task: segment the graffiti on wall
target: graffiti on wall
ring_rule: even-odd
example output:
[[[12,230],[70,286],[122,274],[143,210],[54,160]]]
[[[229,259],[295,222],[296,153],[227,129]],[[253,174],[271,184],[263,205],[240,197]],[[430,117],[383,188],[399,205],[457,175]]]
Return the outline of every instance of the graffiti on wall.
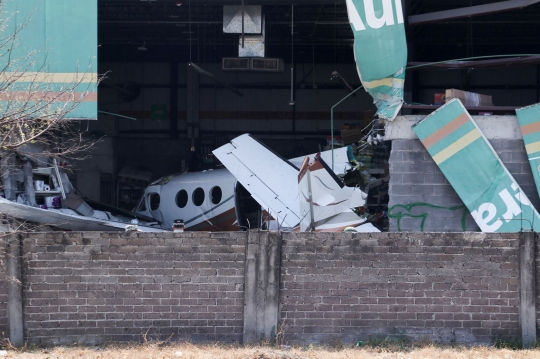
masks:
[[[459,225],[464,232],[466,229],[466,217],[469,212],[464,205],[445,207],[422,202],[417,202],[409,204],[399,204],[389,208],[388,215],[389,218],[397,220],[397,229],[400,233],[402,230],[402,218],[411,218],[419,220],[419,231],[424,232],[424,229],[429,217],[434,217],[445,218],[449,220],[455,219],[460,221]],[[443,213],[448,211],[453,212],[454,213]]]

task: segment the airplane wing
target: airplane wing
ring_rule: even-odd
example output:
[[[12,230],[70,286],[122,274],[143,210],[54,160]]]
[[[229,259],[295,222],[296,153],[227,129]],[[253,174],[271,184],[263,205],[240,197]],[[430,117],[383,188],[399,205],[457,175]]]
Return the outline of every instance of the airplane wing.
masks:
[[[234,139],[229,143],[213,151],[214,154],[248,191],[263,209],[267,209],[280,224],[280,226],[292,228],[298,225],[300,221],[297,182],[298,168],[281,158],[249,135],[245,134]]]

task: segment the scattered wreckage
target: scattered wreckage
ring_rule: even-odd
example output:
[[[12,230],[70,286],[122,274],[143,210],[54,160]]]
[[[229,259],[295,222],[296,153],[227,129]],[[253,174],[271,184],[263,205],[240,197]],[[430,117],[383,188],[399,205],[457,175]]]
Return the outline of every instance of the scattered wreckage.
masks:
[[[127,225],[137,224],[139,230],[145,232],[165,231],[158,222],[153,219],[125,211],[118,210],[114,212],[94,209],[83,199],[71,183],[65,171],[58,166],[56,159],[52,159],[49,166],[38,166],[27,158],[22,166],[10,165],[3,160],[2,165],[2,173],[3,191],[0,198],[0,213],[6,216],[25,221],[36,223],[36,229],[47,226],[68,230],[83,231],[124,231]],[[43,165],[43,160],[38,162]]]
[[[0,199],[0,213],[12,218],[66,230],[89,231],[122,231],[135,228],[140,231],[149,232],[170,231],[176,219],[183,218],[186,231],[234,231],[257,228],[277,230],[326,231],[342,231],[347,227],[358,227],[357,231],[378,232],[362,209],[368,196],[360,188],[346,187],[338,176],[357,171],[350,147],[329,151],[285,161],[247,134],[239,137],[214,152],[227,168],[164,177],[149,185],[134,211],[130,212],[84,200],[71,183],[64,169],[58,166],[55,159],[49,159],[50,165],[40,166],[28,159],[18,166],[4,164],[2,176],[4,187],[3,195]],[[331,171],[326,162],[333,164],[335,171]],[[238,158],[244,158],[239,168]]]
[[[331,151],[309,155],[308,158],[314,158],[320,164],[328,162],[334,163],[335,172],[326,167],[312,176],[319,182],[311,189],[318,201],[307,208],[318,207],[309,214],[300,210],[305,203],[302,193],[303,182],[299,182],[299,174],[305,162],[305,157],[294,158],[288,161],[284,160],[254,139],[248,133],[234,139],[229,143],[212,152],[223,163],[226,169],[213,170],[163,177],[148,186],[135,211],[137,214],[153,218],[169,229],[175,219],[183,218],[186,231],[233,231],[258,228],[273,230],[290,230],[343,231],[345,227],[355,226],[360,231],[379,232],[360,208],[364,206],[367,195],[358,188],[346,188],[338,175],[343,175],[356,170],[351,163],[350,146],[335,150],[333,158]],[[314,218],[310,228],[302,226],[303,218]],[[325,211],[319,211],[324,207]]]

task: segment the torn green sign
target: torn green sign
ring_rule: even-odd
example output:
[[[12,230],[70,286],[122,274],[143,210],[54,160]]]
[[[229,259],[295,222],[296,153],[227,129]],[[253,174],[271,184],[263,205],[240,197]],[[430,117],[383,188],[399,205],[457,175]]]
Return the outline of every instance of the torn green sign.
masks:
[[[540,103],[520,109],[516,110],[518,120],[522,134],[525,147],[537,189],[540,195]]]
[[[462,104],[458,99],[454,99],[424,119],[412,128],[466,206],[483,232],[518,232],[522,229],[540,231],[540,217],[522,190],[503,164],[487,140]]]
[[[3,39],[1,45],[4,55],[0,57],[2,91],[0,95],[0,115],[9,117],[12,113],[22,117],[46,117],[57,112],[67,119],[97,119],[97,0],[74,1],[70,0],[2,0],[0,8],[0,25]]]
[[[365,89],[373,98],[378,109],[377,114],[381,119],[392,120],[396,117],[403,104],[405,72],[407,61],[407,47],[404,24],[404,20],[401,0],[346,0],[349,19],[354,35],[354,54],[360,78]]]

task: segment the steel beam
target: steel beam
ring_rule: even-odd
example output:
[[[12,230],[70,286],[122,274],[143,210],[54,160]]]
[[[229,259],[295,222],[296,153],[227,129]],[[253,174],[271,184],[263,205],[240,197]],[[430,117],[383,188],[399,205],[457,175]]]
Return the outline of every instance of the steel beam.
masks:
[[[409,16],[409,25],[417,25],[427,23],[473,16],[479,15],[483,15],[526,7],[540,2],[540,0],[511,0],[482,5],[474,6],[424,14]]]

